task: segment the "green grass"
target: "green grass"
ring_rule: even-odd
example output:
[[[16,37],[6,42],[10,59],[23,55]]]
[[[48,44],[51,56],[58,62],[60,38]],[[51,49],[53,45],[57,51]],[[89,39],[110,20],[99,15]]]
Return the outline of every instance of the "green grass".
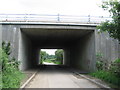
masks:
[[[97,71],[93,73],[90,73],[91,76],[98,78],[108,83],[110,83],[110,86],[120,88],[120,77],[117,76],[107,71],[104,71],[100,70],[102,71]]]
[[[60,61],[56,61],[53,63],[60,65],[62,63]]]
[[[120,59],[117,59],[113,62],[116,63],[120,63]]]
[[[52,63],[60,65],[62,63],[59,61],[54,60],[56,59],[47,59],[42,62],[45,62]]]
[[[52,60],[48,59],[47,59],[42,62],[54,63]]]

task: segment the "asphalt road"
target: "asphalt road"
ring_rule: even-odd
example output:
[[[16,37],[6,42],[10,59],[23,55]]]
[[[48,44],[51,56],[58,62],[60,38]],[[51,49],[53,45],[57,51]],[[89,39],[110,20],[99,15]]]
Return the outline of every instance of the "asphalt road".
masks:
[[[79,76],[80,77],[77,77],[73,74],[75,73],[73,73],[67,69],[63,68],[65,67],[60,67],[56,65],[52,66],[53,65],[48,66],[44,65],[46,66],[39,67],[38,73],[36,75],[30,83],[28,83],[28,85],[24,88],[100,88],[95,84],[94,84],[87,80]]]

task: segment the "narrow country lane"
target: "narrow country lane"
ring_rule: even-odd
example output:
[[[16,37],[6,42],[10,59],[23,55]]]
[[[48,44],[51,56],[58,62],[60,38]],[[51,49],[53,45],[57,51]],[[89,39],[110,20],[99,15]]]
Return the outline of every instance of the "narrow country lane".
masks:
[[[72,72],[66,70],[66,69],[56,66],[51,66],[52,65],[48,66],[45,66],[41,67],[34,79],[24,88],[99,88],[98,86],[94,84],[83,78],[78,78],[74,76]]]

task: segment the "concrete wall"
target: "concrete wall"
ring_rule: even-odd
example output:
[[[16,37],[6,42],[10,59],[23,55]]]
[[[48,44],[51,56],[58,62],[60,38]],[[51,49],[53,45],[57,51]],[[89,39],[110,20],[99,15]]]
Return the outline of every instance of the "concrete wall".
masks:
[[[70,50],[71,49],[68,48],[64,49],[64,59],[63,64],[67,66],[70,66]]]
[[[2,25],[2,41],[9,42],[11,43],[11,48],[12,54],[11,52],[11,57],[16,57],[14,58],[18,59],[18,54],[19,40],[19,30],[18,26],[14,25]]]
[[[118,40],[116,40],[110,37],[108,33],[106,32],[102,33],[98,33],[97,31],[99,30],[96,30],[96,34],[95,33],[96,41],[96,54],[99,53],[101,53],[103,55],[103,59],[108,63],[109,63],[114,60],[118,58],[119,58],[120,54],[120,47],[119,49],[120,44],[119,44]]]
[[[32,45],[31,40],[26,36],[28,35],[26,35],[20,31],[19,44],[19,57],[18,58],[21,63],[20,66],[21,71],[22,70],[27,70],[25,69],[31,68],[32,64],[31,62],[32,56]]]
[[[18,59],[19,59],[21,63],[20,68],[22,70],[26,70],[31,68],[35,68],[39,63],[39,55],[40,49],[34,45],[34,44],[31,40],[26,34],[21,31],[20,30],[20,34],[19,47],[19,55]]]
[[[31,55],[32,53],[32,60],[31,58],[32,66],[33,67],[37,67],[35,66],[39,65],[39,63],[40,57],[39,59],[40,55],[40,49],[38,47],[34,46],[33,45],[32,51]]]
[[[71,47],[70,52],[70,65],[74,67],[79,68],[81,70],[82,70],[90,72],[95,70],[95,64],[96,60],[95,55],[95,34],[96,33],[93,32],[89,33],[86,35],[80,38],[81,39],[77,42],[73,44],[75,45]]]

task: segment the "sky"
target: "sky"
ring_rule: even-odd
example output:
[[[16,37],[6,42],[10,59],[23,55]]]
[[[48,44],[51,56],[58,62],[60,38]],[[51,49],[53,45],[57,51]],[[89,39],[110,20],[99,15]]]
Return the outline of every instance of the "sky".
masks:
[[[46,53],[48,53],[50,55],[55,55],[55,51],[58,49],[41,49],[41,51],[46,51]]]
[[[108,12],[105,11],[99,7],[101,4],[103,0],[0,0],[1,5],[0,6],[0,13],[9,14],[37,14],[59,14],[57,13],[64,15],[84,15],[101,16],[107,16],[109,15]]]
[[[62,15],[83,15],[87,16],[85,15],[98,16],[109,16],[109,13],[108,12],[103,10],[103,9],[99,7],[102,3],[103,0],[0,0],[0,14],[52,14],[57,15],[58,13]],[[50,54],[54,54],[55,50],[45,50],[46,52]]]

